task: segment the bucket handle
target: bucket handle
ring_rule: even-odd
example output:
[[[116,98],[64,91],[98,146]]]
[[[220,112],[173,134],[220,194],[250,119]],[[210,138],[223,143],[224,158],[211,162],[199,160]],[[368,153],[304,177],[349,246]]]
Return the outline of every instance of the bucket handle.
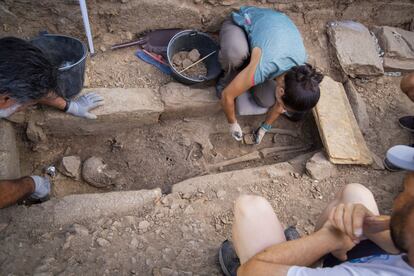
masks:
[[[198,31],[193,31],[188,35],[191,36],[196,36],[198,33]]]

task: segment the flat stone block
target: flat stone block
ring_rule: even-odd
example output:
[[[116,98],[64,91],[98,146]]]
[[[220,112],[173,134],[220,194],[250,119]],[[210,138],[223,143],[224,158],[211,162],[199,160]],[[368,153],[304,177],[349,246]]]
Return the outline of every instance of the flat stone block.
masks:
[[[168,118],[168,119],[184,117],[196,117],[209,115],[213,115],[221,110],[220,102],[216,95],[214,87],[206,88],[204,89],[194,88],[175,82],[171,82],[160,88],[160,93],[161,99],[164,104],[164,112],[162,115],[163,118]]]
[[[375,27],[373,30],[383,51],[384,51],[385,57],[391,58],[395,58],[403,60],[411,60],[412,63],[414,63],[414,32],[410,32],[399,28],[384,26],[380,27]]]
[[[16,137],[14,128],[12,124],[4,120],[0,119],[0,180],[7,179],[12,179],[20,177],[20,167],[19,154],[16,143]]]
[[[43,115],[44,119],[43,128],[47,134],[62,135],[87,135],[107,133],[138,127],[145,125],[157,123],[160,115],[164,110],[163,105],[157,93],[147,88],[133,88],[129,89],[115,88],[101,88],[97,89],[91,89],[83,90],[82,94],[90,92],[94,92],[102,96],[106,104],[91,111],[99,117],[95,120],[90,120],[73,116],[56,110],[48,109]]]
[[[95,194],[69,195],[57,201],[54,207],[54,212],[53,216],[55,225],[63,225],[75,222],[80,222],[92,219],[96,219],[102,217],[106,217],[115,215],[119,216],[140,211],[147,205],[152,204],[156,199],[161,197],[161,189],[154,189],[152,190],[126,191],[124,192],[114,192]]]
[[[375,40],[366,27],[358,22],[348,21],[335,21],[329,23],[327,30],[330,42],[335,49],[338,60],[345,73],[351,77],[360,76],[373,76],[382,75],[384,72],[381,59],[380,59]]]
[[[413,72],[414,70],[414,59],[412,60],[400,60],[398,59],[384,57],[384,68],[386,72]]]
[[[268,165],[254,168],[238,170],[196,177],[181,182],[173,185],[172,192],[189,193],[191,194],[196,192],[201,189],[202,190],[210,189],[214,190],[218,188],[226,186],[229,187],[231,186],[236,187],[247,185],[254,185],[252,184],[268,181],[273,178],[284,177],[288,176],[296,171],[293,166],[286,162],[272,165]]]

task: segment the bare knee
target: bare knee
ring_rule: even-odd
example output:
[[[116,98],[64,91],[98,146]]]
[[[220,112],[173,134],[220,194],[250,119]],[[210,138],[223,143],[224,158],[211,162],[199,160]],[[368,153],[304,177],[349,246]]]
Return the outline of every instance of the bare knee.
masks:
[[[363,185],[358,183],[352,183],[348,184],[342,189],[341,194],[341,198],[345,198],[354,196],[359,195],[361,195],[373,197],[373,195],[371,191]]]
[[[375,214],[379,214],[378,207],[375,200],[373,193],[366,187],[365,186],[358,183],[350,183],[352,184],[347,184],[342,190],[339,195],[339,199],[340,203],[358,203],[362,204],[371,211]]]
[[[244,217],[251,217],[251,216],[255,217],[259,214],[267,212],[273,212],[272,206],[270,204],[266,199],[260,196],[252,195],[242,195],[236,200],[235,204],[234,211],[236,218],[241,216]]]

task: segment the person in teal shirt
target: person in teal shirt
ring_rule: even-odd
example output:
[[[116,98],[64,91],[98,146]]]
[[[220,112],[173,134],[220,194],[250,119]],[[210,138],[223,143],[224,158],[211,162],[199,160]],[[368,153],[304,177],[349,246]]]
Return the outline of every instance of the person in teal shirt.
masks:
[[[243,134],[240,126],[237,122],[235,111],[235,98],[250,90],[257,105],[269,109],[265,120],[255,133],[255,143],[259,144],[267,131],[271,130],[271,125],[281,114],[285,114],[289,119],[296,121],[301,119],[305,113],[316,105],[320,97],[319,86],[323,76],[307,63],[307,55],[300,32],[288,16],[275,10],[248,6],[242,7],[223,23],[220,33],[220,49],[219,58],[225,75],[219,80],[216,88],[228,121],[231,135],[238,141],[242,140]]]

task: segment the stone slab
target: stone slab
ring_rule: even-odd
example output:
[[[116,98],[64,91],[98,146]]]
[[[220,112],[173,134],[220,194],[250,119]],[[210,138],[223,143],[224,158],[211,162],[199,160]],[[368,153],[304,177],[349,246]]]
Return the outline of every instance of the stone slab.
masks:
[[[116,215],[118,216],[141,211],[145,206],[152,203],[162,195],[160,189],[154,189],[152,190],[126,191],[124,192],[114,192],[95,194],[70,195],[61,199],[55,204],[53,217],[55,225],[63,225],[75,222],[81,222],[87,220]]]
[[[368,165],[372,163],[371,155],[360,130],[346,95],[345,90],[342,84],[334,81],[326,75],[320,85],[321,96],[319,102],[313,110],[313,114],[318,127],[319,132],[330,161],[335,164],[355,164]]]
[[[173,185],[172,192],[176,192],[193,194],[200,190],[205,190],[209,189],[214,190],[221,187],[228,186],[226,187],[232,186],[237,187],[247,185],[251,185],[265,181],[269,181],[273,178],[289,176],[292,173],[296,172],[295,168],[287,162],[279,163],[272,165],[263,166],[254,168],[239,170],[208,175],[192,178]]]
[[[336,55],[341,66],[346,74],[352,77],[361,76],[373,76],[382,75],[384,72],[381,59],[380,59],[375,39],[370,33],[368,29],[363,25],[357,22],[349,21],[335,21],[329,23],[327,30],[330,42],[335,49]]]
[[[353,112],[354,114],[360,129],[362,133],[366,133],[366,132],[369,128],[369,116],[367,110],[366,104],[363,99],[361,95],[358,93],[353,84],[351,80],[347,80],[344,84],[345,91]]]
[[[395,58],[403,60],[414,60],[414,32],[410,32],[399,28],[384,26],[372,28],[373,30],[383,51],[384,51],[384,56],[390,58]]]
[[[96,89],[86,89],[82,91],[82,94],[90,92],[94,92],[102,96],[105,101],[104,105],[91,111],[99,117],[95,120],[90,120],[73,116],[60,111],[47,108],[43,115],[43,128],[46,133],[58,136],[73,135],[89,135],[104,134],[128,129],[145,125],[157,123],[160,115],[165,110],[157,92],[147,88],[132,88],[128,89],[116,88],[98,88]]]
[[[414,70],[414,59],[412,60],[400,60],[392,58],[389,58],[385,57],[383,62],[385,71],[388,72],[408,72],[406,73],[413,72]]]
[[[160,93],[161,99],[164,105],[164,111],[161,118],[172,119],[186,117],[195,117],[212,115],[221,111],[221,107],[220,102],[216,95],[214,87],[204,88],[206,89],[195,88],[175,82],[170,82],[160,88]]]
[[[13,125],[9,122],[5,120],[0,119],[0,180],[7,179],[12,179],[20,177],[20,166],[19,153],[16,142],[16,138],[15,131]]]

